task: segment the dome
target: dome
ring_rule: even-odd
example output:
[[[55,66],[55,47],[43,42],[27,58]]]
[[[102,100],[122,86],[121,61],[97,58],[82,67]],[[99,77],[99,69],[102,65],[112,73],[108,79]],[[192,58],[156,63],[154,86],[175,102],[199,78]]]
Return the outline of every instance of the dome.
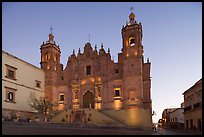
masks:
[[[54,36],[51,34],[49,34],[49,40],[52,40],[53,42]]]

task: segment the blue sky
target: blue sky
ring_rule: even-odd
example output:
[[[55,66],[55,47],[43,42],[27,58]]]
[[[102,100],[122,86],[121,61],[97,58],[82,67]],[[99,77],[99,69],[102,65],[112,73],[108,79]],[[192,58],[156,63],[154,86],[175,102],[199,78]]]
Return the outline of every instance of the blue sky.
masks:
[[[68,57],[72,54],[74,48],[77,54],[80,47],[82,52],[84,46],[89,40],[90,33],[90,42],[93,48],[96,44],[99,50],[102,42],[106,51],[109,47],[112,57],[116,62],[120,51],[121,53],[122,43],[121,28],[128,21],[131,7],[133,6],[137,21],[142,23],[143,29],[143,33],[144,59],[149,58],[151,63],[151,74],[152,80],[151,87],[152,109],[157,112],[152,121],[156,122],[161,118],[162,112],[165,108],[179,107],[183,101],[183,97],[182,93],[190,87],[202,77],[202,2],[196,2],[122,2],[72,2],[62,3],[53,2],[46,3],[42,2],[38,3],[28,2],[14,2],[4,3],[2,5],[2,49],[36,66],[40,67],[40,47],[42,43],[47,41],[51,25],[53,28],[54,39],[61,49],[61,63],[66,66]]]

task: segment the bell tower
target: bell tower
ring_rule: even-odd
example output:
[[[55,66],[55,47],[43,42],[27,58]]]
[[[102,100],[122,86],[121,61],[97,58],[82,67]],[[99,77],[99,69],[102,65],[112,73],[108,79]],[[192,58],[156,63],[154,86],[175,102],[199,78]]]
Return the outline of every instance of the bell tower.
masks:
[[[46,71],[56,71],[57,69],[57,65],[60,64],[60,54],[61,54],[59,46],[56,45],[54,39],[54,35],[52,33],[52,27],[51,29],[51,33],[49,34],[49,38],[47,42],[42,44],[40,49],[41,51],[41,60],[40,65],[41,63],[41,68],[45,70]]]
[[[130,21],[126,22],[126,25],[122,27],[121,34],[122,32],[122,48],[123,68],[123,82],[125,94],[124,93],[125,102],[124,107],[127,109],[144,108],[143,101],[144,101],[143,94],[143,64],[144,64],[143,60],[143,56],[142,35],[142,25],[135,20],[135,15],[132,11],[129,15],[129,20]]]
[[[50,32],[49,37],[48,42],[47,40],[45,44],[44,41],[40,48],[41,52],[41,60],[40,65],[41,63],[41,70],[42,68],[45,72],[45,96],[52,98],[52,86],[56,84],[57,82],[57,76],[59,71],[61,71],[60,56],[61,52],[58,44],[58,46],[57,46],[54,40],[54,35],[52,33],[52,27],[51,30],[51,34]]]
[[[128,23],[127,21],[125,26],[123,26],[122,30],[121,34],[122,32],[122,41],[123,45],[122,50],[123,54],[128,57],[128,56],[141,55],[143,54],[142,37],[142,25],[141,23],[137,23],[137,21],[135,19],[136,16],[135,15],[132,11],[129,16],[129,21]]]

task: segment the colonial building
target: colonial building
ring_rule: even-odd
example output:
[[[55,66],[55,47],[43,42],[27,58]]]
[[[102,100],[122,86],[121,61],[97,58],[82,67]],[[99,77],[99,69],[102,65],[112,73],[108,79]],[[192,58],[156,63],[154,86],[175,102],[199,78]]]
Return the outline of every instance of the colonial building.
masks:
[[[164,111],[162,113],[162,127],[165,127],[170,128],[170,113],[177,109],[178,108],[168,108],[164,109]]]
[[[33,92],[37,97],[43,97],[44,95],[44,88],[45,74],[43,70],[14,56],[4,51],[2,51],[2,118],[6,120],[20,119],[24,119],[30,117],[35,114],[36,111],[32,109],[29,105],[29,99]]]
[[[170,113],[170,127],[173,128],[178,128],[183,129],[184,127],[184,115],[183,117],[184,108],[180,107],[182,108],[178,108],[176,109],[171,112]]]
[[[128,22],[121,29],[122,41],[121,53],[118,53],[118,62],[114,62],[111,58],[110,49],[106,52],[102,44],[98,51],[96,46],[92,47],[91,43],[84,44],[83,53],[79,47],[77,54],[74,49],[72,55],[68,59],[65,69],[63,69],[63,66],[60,62],[61,51],[59,45],[56,44],[54,40],[54,35],[50,32],[48,41],[44,42],[41,46],[41,67],[45,72],[45,95],[51,99],[53,103],[57,103],[60,110],[75,109],[92,108],[96,110],[119,110],[142,109],[148,111],[148,118],[151,119],[152,115],[152,104],[150,90],[151,86],[150,69],[151,64],[147,58],[147,62],[144,61],[142,39],[142,24],[135,21],[135,13],[130,13]]]
[[[188,89],[183,93],[184,97],[184,119],[185,129],[196,130],[202,131],[202,78],[196,82],[193,86]]]

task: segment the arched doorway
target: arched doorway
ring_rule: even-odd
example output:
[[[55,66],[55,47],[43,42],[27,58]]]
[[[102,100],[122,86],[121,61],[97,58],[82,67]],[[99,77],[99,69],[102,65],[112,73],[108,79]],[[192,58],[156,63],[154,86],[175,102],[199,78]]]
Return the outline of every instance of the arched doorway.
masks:
[[[75,115],[75,122],[82,122],[81,118],[81,114],[80,111],[77,111]]]
[[[91,108],[94,108],[94,94],[93,94],[89,91],[88,91],[84,94],[83,99],[83,108],[89,108],[91,104]]]

